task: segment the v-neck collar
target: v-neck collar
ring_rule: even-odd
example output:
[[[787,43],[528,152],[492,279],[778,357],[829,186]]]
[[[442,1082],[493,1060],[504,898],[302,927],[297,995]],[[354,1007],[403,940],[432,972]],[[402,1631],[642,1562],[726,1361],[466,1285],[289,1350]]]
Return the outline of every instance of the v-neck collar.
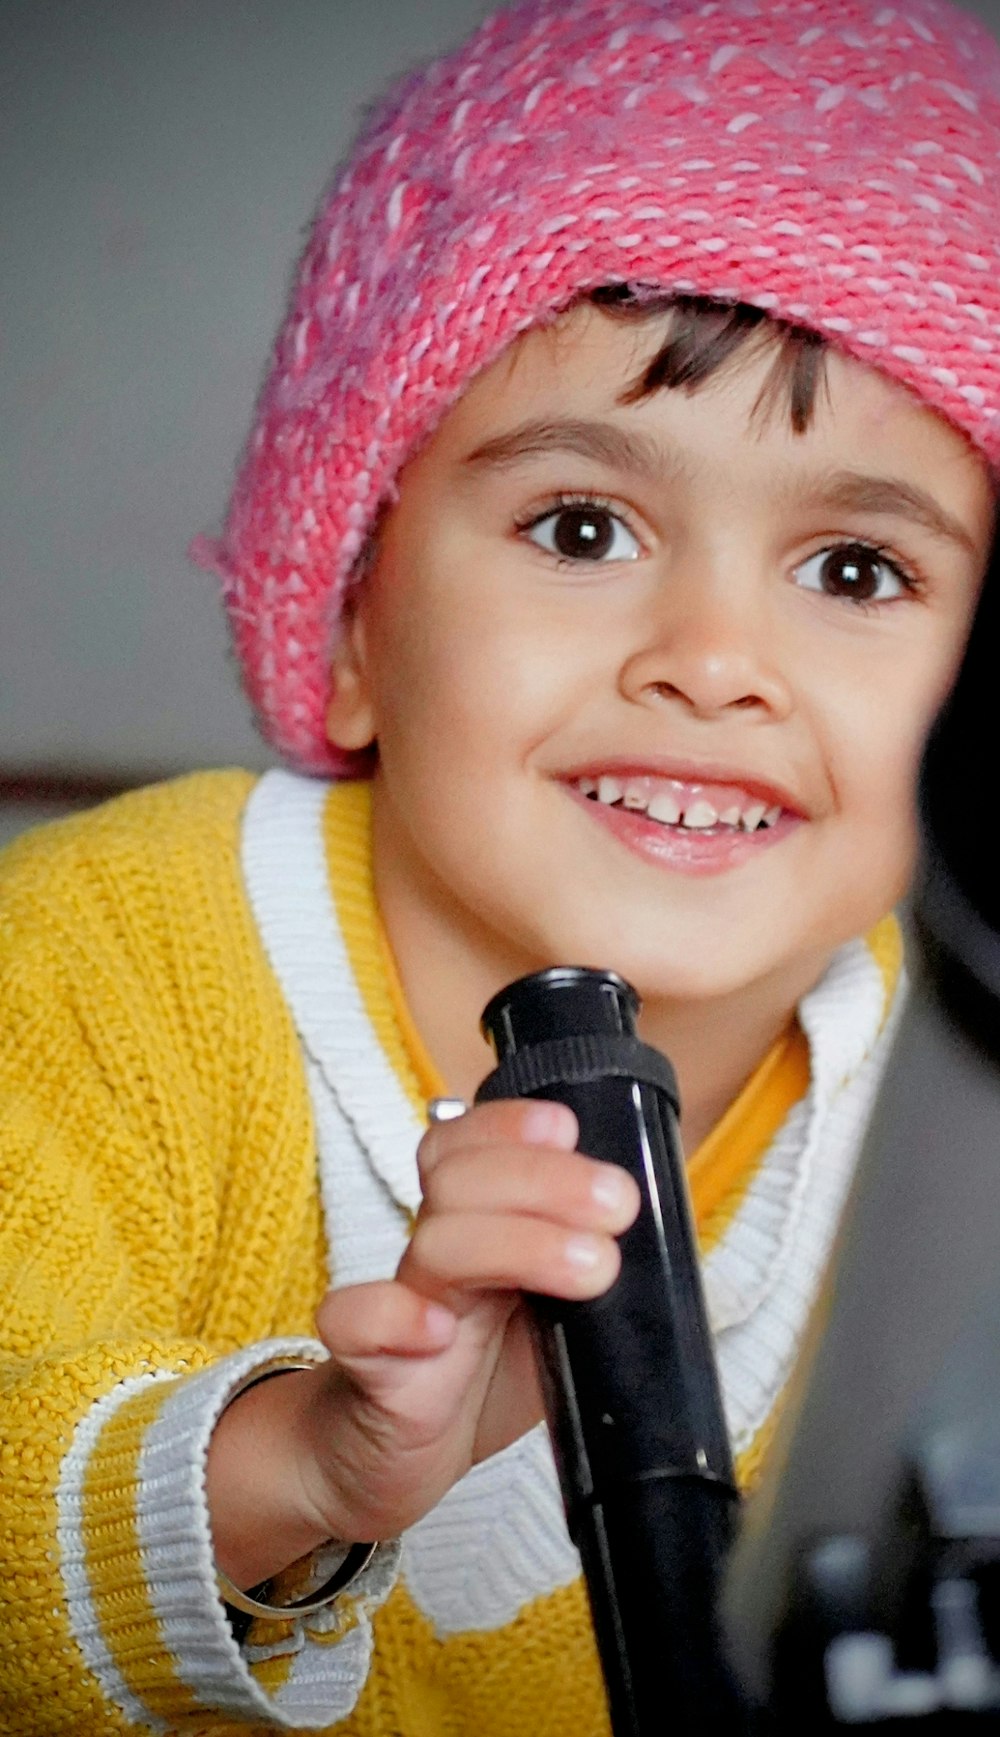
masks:
[[[409,1022],[377,911],[371,864],[370,793],[366,785],[331,785],[282,770],[264,774],[248,801],[243,830],[244,874],[266,948],[284,991],[302,1043],[352,1126],[378,1179],[400,1209],[412,1216],[420,1203],[416,1148],[426,1120],[422,1110],[434,1072]],[[764,1154],[735,1215],[704,1263],[712,1323],[720,1331],[745,1323],[770,1293],[795,1247],[825,1143],[827,1112],[841,1089],[875,1050],[893,1000],[898,971],[898,931],[890,918],[866,939],[853,940],[838,951],[821,981],[801,1002],[798,1015],[810,1050],[810,1088]]]
[[[421,1201],[415,1149],[426,1122],[419,1109],[419,1075],[394,1019],[372,888],[366,814],[359,787],[337,787],[279,769],[264,774],[249,798],[243,825],[243,870],[269,959],[281,983],[302,1043],[351,1125],[375,1172],[397,1206],[412,1217]],[[342,805],[347,824],[339,841],[341,880],[335,891],[326,846],[325,805],[331,799]],[[354,968],[365,961],[360,985]]]

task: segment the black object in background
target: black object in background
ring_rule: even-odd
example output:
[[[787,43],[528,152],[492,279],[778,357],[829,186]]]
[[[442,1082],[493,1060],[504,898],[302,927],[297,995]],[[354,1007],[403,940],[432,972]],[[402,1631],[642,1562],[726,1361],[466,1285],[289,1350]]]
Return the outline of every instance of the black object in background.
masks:
[[[997,651],[1000,646],[1000,545],[994,554],[958,680],[927,744],[919,790],[923,856],[914,899],[918,946],[914,985],[867,1135],[817,1322],[823,1324],[796,1383],[801,1389],[764,1486],[751,1504],[726,1589],[727,1619],[740,1678],[782,1732],[895,1731],[918,1720],[929,1735],[977,1726],[1000,1732],[1000,886],[991,785],[998,738]]]
[[[522,979],[492,998],[481,1021],[500,1063],[477,1092],[477,1100],[534,1096],[566,1103],[578,1117],[580,1151],[619,1164],[634,1176],[642,1192],[641,1214],[621,1239],[622,1272],[606,1295],[582,1304],[535,1297],[533,1310],[544,1396],[571,1536],[581,1554],[616,1737],[739,1729],[738,1709],[722,1661],[716,1617],[718,1580],[735,1524],[738,1498],[705,1307],[677,1125],[678,1099],[673,1069],[660,1053],[639,1042],[634,1029],[639,997],[614,973],[562,966]]]

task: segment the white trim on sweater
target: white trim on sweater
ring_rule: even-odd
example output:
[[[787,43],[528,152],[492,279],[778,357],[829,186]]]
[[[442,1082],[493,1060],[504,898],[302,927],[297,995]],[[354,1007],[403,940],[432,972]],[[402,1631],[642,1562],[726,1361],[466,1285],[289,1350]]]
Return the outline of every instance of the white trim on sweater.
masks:
[[[124,1379],[98,1399],[82,1417],[75,1430],[72,1443],[63,1460],[56,1492],[58,1542],[69,1624],[87,1667],[96,1679],[102,1693],[130,1722],[145,1726],[158,1737],[169,1730],[165,1721],[151,1715],[147,1707],[133,1694],[118,1669],[106,1641],[93,1596],[87,1568],[87,1552],[84,1532],[82,1494],[88,1464],[101,1434],[121,1406],[151,1384],[178,1379],[172,1370],[149,1371]]]
[[[176,1660],[177,1675],[205,1711],[225,1713],[240,1721],[262,1720],[278,1730],[322,1730],[351,1711],[369,1666],[372,1646],[370,1611],[387,1595],[398,1567],[396,1547],[384,1545],[348,1593],[359,1619],[335,1649],[308,1641],[325,1626],[314,1617],[295,1619],[277,1651],[292,1659],[288,1677],[272,1695],[258,1683],[248,1668],[254,1654],[237,1646],[217,1588],[210,1523],[205,1493],[205,1468],[211,1432],[235,1389],[249,1376],[278,1357],[322,1362],[327,1354],[319,1341],[291,1338],[261,1341],[217,1361],[194,1376],[178,1382],[144,1436],[138,1470],[138,1532],[153,1605],[166,1647]]]
[[[329,785],[277,769],[263,776],[247,801],[243,825],[243,870],[250,899],[268,955],[287,998],[305,1053],[313,1060],[386,1195],[401,1207],[400,1224],[417,1209],[420,1198],[414,1134],[422,1128],[390,1063],[374,1037],[337,920],[324,845],[323,812]],[[336,1223],[336,1213],[324,1192],[328,1226]],[[323,1171],[324,1191],[332,1179],[326,1166]]]
[[[250,798],[244,817],[244,865],[252,909],[300,1038],[315,1112],[331,1272],[337,1284],[391,1274],[406,1242],[406,1215],[420,1198],[415,1153],[422,1126],[371,1028],[337,923],[322,835],[327,785],[278,769],[264,776]],[[705,1262],[705,1281],[727,1413],[736,1452],[748,1446],[770,1414],[788,1376],[834,1231],[872,1099],[888,1052],[892,1021],[885,1022],[883,977],[865,942],[857,940],[840,949],[821,982],[802,1002],[799,1014],[810,1045],[811,1086],[774,1138],[735,1216]],[[540,1429],[467,1475],[404,1539],[403,1570],[410,1592],[440,1634],[494,1629],[510,1621],[525,1602],[569,1583],[580,1569],[566,1532],[548,1440]]]
[[[151,1385],[164,1384],[165,1400],[142,1438],[136,1471],[135,1525],[144,1585],[176,1678],[207,1714],[220,1712],[287,1730],[325,1729],[351,1711],[369,1667],[372,1645],[371,1613],[390,1591],[398,1568],[398,1546],[383,1545],[349,1593],[358,1620],[332,1649],[323,1634],[338,1617],[333,1611],[291,1621],[274,1651],[290,1657],[289,1673],[273,1696],[256,1681],[249,1668],[260,1652],[237,1647],[218,1589],[205,1487],[205,1469],[210,1433],[237,1386],[278,1357],[321,1362],[327,1354],[318,1341],[290,1337],[260,1342],[223,1357],[193,1375],[170,1369],[147,1371],[121,1381],[89,1408],[80,1421],[62,1467],[57,1494],[59,1540],[70,1627],[103,1694],[132,1724],[162,1735],[175,1727],[130,1689],[111,1649],[117,1640],[106,1633],[94,1594],[82,1492],[104,1433],[124,1405]]]

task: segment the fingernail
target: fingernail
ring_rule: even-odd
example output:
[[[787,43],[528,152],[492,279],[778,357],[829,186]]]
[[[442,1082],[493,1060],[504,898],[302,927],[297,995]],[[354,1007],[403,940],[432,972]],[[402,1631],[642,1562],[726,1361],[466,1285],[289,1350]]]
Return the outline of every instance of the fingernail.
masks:
[[[582,1270],[592,1271],[598,1266],[602,1258],[602,1244],[598,1239],[585,1235],[577,1235],[566,1239],[563,1252],[568,1263]]]
[[[596,1204],[606,1211],[616,1213],[624,1206],[627,1184],[624,1173],[615,1167],[605,1166],[592,1182],[592,1196]]]
[[[445,1306],[434,1303],[427,1303],[425,1310],[425,1327],[431,1340],[446,1343],[450,1338],[454,1329],[455,1317]]]
[[[576,1118],[566,1106],[550,1102],[532,1104],[525,1112],[522,1127],[524,1136],[527,1140],[541,1144],[551,1144],[571,1150],[575,1145],[577,1134]]]

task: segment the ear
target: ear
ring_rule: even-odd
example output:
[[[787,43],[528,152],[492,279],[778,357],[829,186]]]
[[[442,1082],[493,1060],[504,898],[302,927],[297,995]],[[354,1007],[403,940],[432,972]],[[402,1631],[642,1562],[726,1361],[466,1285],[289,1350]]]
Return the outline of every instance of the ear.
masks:
[[[375,717],[368,677],[363,609],[356,596],[347,603],[342,620],[341,632],[331,659],[331,695],[325,718],[327,736],[333,746],[347,751],[360,751],[373,745],[376,736]]]

